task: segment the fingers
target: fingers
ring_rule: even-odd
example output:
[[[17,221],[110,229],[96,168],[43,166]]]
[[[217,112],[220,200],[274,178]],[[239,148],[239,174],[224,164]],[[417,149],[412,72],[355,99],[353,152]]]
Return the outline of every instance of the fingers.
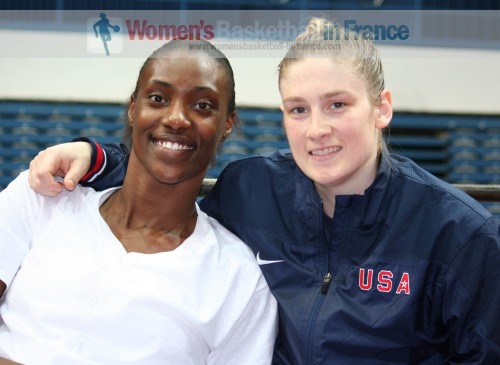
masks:
[[[58,194],[65,188],[72,191],[89,169],[92,150],[90,144],[85,142],[71,142],[50,147],[45,150],[40,152],[30,163],[29,176],[29,182],[32,189],[41,194],[49,196],[54,196]],[[65,177],[62,181],[55,177]]]
[[[77,184],[74,179],[70,178],[67,174],[64,178],[63,183],[64,187],[68,190],[73,191]],[[80,180],[75,180],[78,181]]]
[[[30,163],[28,180],[31,188],[35,191],[43,195],[52,196],[58,195],[63,190],[63,185],[55,179],[55,172],[53,172],[55,168],[53,165],[51,167],[51,160],[46,158],[46,151],[41,151]]]
[[[70,165],[69,169],[66,174],[64,180],[64,186],[69,190],[73,190],[81,179],[87,172],[89,167],[89,162],[87,158],[76,158]]]

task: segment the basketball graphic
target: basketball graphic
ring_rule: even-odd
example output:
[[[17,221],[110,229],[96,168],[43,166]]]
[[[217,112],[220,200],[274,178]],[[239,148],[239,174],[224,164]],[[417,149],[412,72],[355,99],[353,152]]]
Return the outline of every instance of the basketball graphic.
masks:
[[[112,17],[108,17],[105,13],[101,12],[98,17],[94,17],[88,18],[87,27],[88,27],[87,48],[91,53],[105,53],[106,56],[110,56],[113,53],[118,53],[122,51],[123,47],[123,36],[120,31],[124,27],[122,18]]]

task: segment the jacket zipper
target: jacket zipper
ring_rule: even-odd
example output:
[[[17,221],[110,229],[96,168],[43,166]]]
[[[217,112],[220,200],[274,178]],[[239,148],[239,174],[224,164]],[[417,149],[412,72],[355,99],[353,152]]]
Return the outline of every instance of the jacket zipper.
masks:
[[[305,348],[305,361],[304,365],[314,362],[310,362],[310,350],[311,336],[312,330],[316,322],[320,307],[328,290],[332,277],[331,273],[329,271],[329,254],[328,241],[326,236],[324,232],[323,205],[321,203],[321,207],[320,218],[321,216],[320,228],[323,229],[323,241],[324,239],[326,253],[325,258],[325,264],[327,272],[324,276],[320,290],[314,304],[312,309],[312,313],[307,327],[307,334]]]
[[[327,272],[324,277],[323,279],[323,283],[321,287],[321,292],[324,296],[326,294],[331,280],[332,278],[332,276],[330,272]]]

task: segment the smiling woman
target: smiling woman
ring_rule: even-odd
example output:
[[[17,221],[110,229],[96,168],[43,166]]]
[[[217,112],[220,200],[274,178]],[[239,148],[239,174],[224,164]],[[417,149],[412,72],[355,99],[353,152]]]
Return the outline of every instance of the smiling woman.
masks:
[[[0,356],[22,363],[44,363],[91,364],[131,363],[138,364],[270,364],[276,332],[276,303],[251,252],[242,241],[198,208],[196,201],[207,168],[219,144],[230,132],[235,119],[233,74],[227,59],[208,42],[171,41],[152,54],[141,69],[136,88],[130,99],[127,126],[131,140],[131,153],[123,186],[99,192],[78,185],[73,193],[66,191],[55,198],[41,198],[28,187],[28,176],[25,172],[0,193],[0,296],[4,295],[0,305]]]
[[[234,111],[228,114],[227,106],[231,97],[226,87],[229,80],[223,68],[216,67],[215,60],[204,55],[190,52],[185,49],[177,49],[155,55],[154,59],[141,71],[137,86],[131,98],[128,110],[128,133],[131,137],[131,150],[129,162],[129,177],[124,182],[124,187],[111,196],[101,207],[101,211],[113,231],[127,249],[142,252],[148,252],[152,249],[148,244],[127,233],[128,229],[118,223],[123,219],[128,219],[123,213],[127,211],[122,204],[122,196],[128,192],[127,186],[142,186],[155,189],[156,194],[172,195],[172,191],[180,189],[183,193],[175,197],[188,197],[192,200],[200,188],[208,166],[223,136],[230,133],[235,115]],[[168,211],[176,205],[178,222],[171,218],[169,224],[175,228],[165,227],[166,221],[161,222],[163,215],[157,214],[158,206],[153,209],[148,207],[139,225],[150,226],[156,220],[160,220],[160,230],[179,231],[178,235],[170,234],[156,244],[153,249],[167,250],[175,248],[193,232],[196,220],[193,201],[188,204],[171,203],[167,201],[161,206]],[[150,210],[154,213],[156,217],[149,217]],[[183,211],[183,206],[192,210]]]
[[[235,115],[234,111],[228,113],[227,109],[231,96],[226,87],[228,80],[224,70],[215,66],[215,60],[199,55],[191,55],[184,50],[171,52],[169,57],[160,58],[150,63],[141,75],[137,89],[131,98],[128,114],[129,133],[132,138],[132,148],[130,162],[130,169],[147,169],[158,179],[163,182],[174,183],[184,180],[193,179],[197,187],[201,184],[207,168],[214,155],[217,148],[224,135],[228,135],[231,131]],[[138,158],[143,163],[135,163]]]
[[[392,114],[390,93],[386,90],[382,91],[376,106],[372,106],[366,81],[354,71],[349,63],[339,62],[326,58],[307,58],[291,64],[282,73],[280,84],[283,100],[282,108],[285,128],[294,159],[305,174],[313,180],[323,196],[324,207],[327,214],[333,217],[334,201],[330,197],[347,193],[363,194],[373,181],[377,172],[378,151],[382,138],[381,130],[389,124]],[[327,195],[325,190],[330,190]]]

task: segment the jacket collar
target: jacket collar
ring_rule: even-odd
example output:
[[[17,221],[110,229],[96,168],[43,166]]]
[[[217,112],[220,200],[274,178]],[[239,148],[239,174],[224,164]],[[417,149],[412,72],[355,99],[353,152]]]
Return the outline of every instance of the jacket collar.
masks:
[[[388,151],[384,149],[381,155],[378,171],[375,179],[368,189],[366,189],[364,195],[345,195],[336,197],[335,219],[338,219],[337,215],[349,212],[352,228],[358,228],[363,230],[368,229],[376,224],[383,219],[384,208],[388,195],[391,173],[391,159]],[[313,182],[296,165],[295,178],[295,185],[296,191],[295,195],[294,210],[297,214],[299,219],[311,233],[317,231],[322,224],[323,206],[322,201],[314,186]]]
[[[380,159],[379,169],[376,177],[372,184],[364,193],[361,212],[360,229],[366,229],[371,227],[384,219],[385,206],[386,206],[390,188],[390,183],[392,171],[391,162],[391,158],[387,150],[383,149]]]

